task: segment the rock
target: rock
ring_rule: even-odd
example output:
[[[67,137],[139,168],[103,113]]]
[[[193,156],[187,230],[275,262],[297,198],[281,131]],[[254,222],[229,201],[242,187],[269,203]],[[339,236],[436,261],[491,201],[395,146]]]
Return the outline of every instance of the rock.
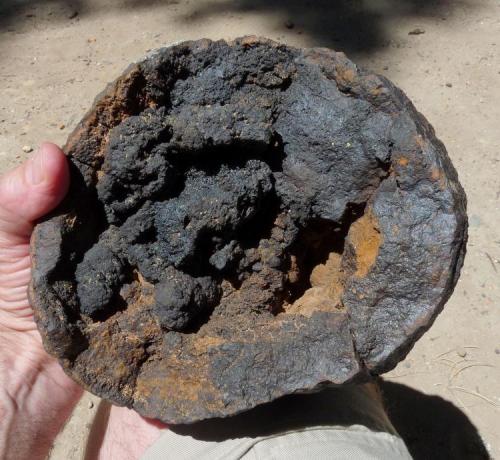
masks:
[[[70,193],[58,209],[35,227],[31,249],[34,270],[29,295],[46,350],[59,359],[66,372],[94,394],[168,423],[188,423],[207,418],[229,416],[288,394],[311,391],[328,383],[338,385],[365,381],[394,367],[432,323],[453,290],[463,261],[466,237],[465,196],[442,142],[404,94],[386,79],[360,69],[342,54],[325,49],[298,49],[253,37],[244,37],[231,42],[202,40],[161,48],[128,68],[98,99],[65,144],[72,175]]]
[[[23,152],[28,153],[32,152],[33,150],[33,148],[32,147],[28,145],[24,145],[22,148]]]
[[[458,347],[456,350],[457,355],[460,357],[465,358],[467,355],[467,351],[462,347]]]
[[[425,33],[425,30],[421,28],[415,28],[408,32],[408,35],[420,35]]]
[[[155,289],[155,299],[154,312],[161,327],[167,330],[172,330],[183,331],[189,325],[202,313],[208,309],[213,308],[220,300],[220,289],[216,282],[209,276],[196,278],[177,270],[172,267],[169,267],[163,275],[163,279],[156,284]]]
[[[75,278],[81,313],[94,317],[105,312],[110,305],[111,301],[115,301],[119,289],[124,280],[124,272],[125,268],[120,257],[116,255],[111,247],[101,240],[86,252],[82,261],[76,265]]]

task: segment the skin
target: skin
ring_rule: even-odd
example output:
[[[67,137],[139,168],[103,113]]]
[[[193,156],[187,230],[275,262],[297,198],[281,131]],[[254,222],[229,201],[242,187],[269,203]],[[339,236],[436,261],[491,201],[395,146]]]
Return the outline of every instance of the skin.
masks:
[[[54,144],[44,143],[31,159],[0,178],[0,459],[33,460],[45,458],[57,434],[62,428],[82,394],[82,389],[65,374],[55,359],[45,352],[33,318],[33,313],[28,300],[27,289],[30,278],[30,268],[29,241],[35,222],[58,205],[67,191],[69,183],[69,173],[66,159],[62,151]],[[154,442],[166,427],[152,422],[127,409],[112,406],[99,446],[92,446],[99,459],[135,459],[140,457],[150,444]]]

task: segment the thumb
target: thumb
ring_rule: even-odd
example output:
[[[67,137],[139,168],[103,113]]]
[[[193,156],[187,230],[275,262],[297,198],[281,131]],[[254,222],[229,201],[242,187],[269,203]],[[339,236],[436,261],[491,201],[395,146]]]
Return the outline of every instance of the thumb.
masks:
[[[67,191],[69,184],[69,171],[66,157],[59,147],[51,143],[44,143],[32,157],[20,166],[0,178],[0,231],[22,238],[29,237],[31,232],[33,222],[53,209],[63,198]]]

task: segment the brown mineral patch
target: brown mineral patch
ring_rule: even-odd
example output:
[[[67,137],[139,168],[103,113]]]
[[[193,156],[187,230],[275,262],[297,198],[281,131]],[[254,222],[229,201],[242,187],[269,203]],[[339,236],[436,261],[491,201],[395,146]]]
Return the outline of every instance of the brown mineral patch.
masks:
[[[354,80],[356,77],[356,73],[354,69],[350,67],[337,66],[336,71],[336,76],[339,83],[346,86],[351,85]]]
[[[225,340],[220,337],[208,336],[198,337],[193,341],[193,346],[195,350],[201,354],[205,353],[208,349],[212,347],[216,347],[226,342]]]
[[[341,308],[341,298],[344,288],[345,274],[341,267],[342,258],[340,254],[332,252],[325,263],[317,265],[313,270],[310,277],[311,288],[307,289],[303,295],[292,304],[285,307],[286,312],[292,314],[301,314],[309,317],[316,311],[330,311]]]
[[[310,280],[313,287],[325,287],[328,297],[338,303],[340,302],[341,295],[344,289],[345,274],[341,267],[342,258],[340,254],[332,252],[325,264],[320,264],[313,269]]]
[[[199,393],[203,387],[203,381],[169,370],[169,373],[163,376],[147,378],[138,378],[135,391],[134,398],[140,401],[141,399],[148,400],[155,392],[157,398],[163,401],[167,402],[172,399],[177,398],[182,401],[197,401],[199,398]]]
[[[254,46],[262,42],[262,41],[263,40],[256,36],[244,36],[240,41],[241,45],[249,47],[252,46]]]
[[[137,379],[134,396],[135,401],[147,401],[151,399],[157,400],[159,406],[168,406],[170,401],[175,401],[178,406],[179,411],[188,413],[192,403],[200,400],[202,394],[218,392],[207,377],[207,362],[199,363],[195,373],[188,370],[193,364],[187,356],[180,360],[178,356],[170,355],[164,360],[147,362]],[[204,399],[204,404],[208,404],[212,410],[216,411],[222,409],[222,402],[215,398],[208,401]]]
[[[370,95],[376,98],[377,97],[382,93],[383,93],[383,88],[379,86],[377,86],[372,88],[371,88],[369,92],[370,92]]]
[[[442,169],[438,168],[439,167],[435,167],[431,169],[431,180],[438,183],[441,190],[445,190],[446,188],[446,178]]]
[[[416,144],[421,148],[419,149],[424,149],[426,143],[425,142],[424,137],[423,139],[422,135],[419,134],[415,136],[415,140]]]
[[[325,287],[312,287],[305,292],[302,297],[297,300],[287,308],[286,312],[290,314],[298,314],[309,317],[314,313],[318,311],[332,311],[340,307],[340,303],[331,298],[328,291]]]
[[[433,181],[437,181],[440,179],[441,175],[441,171],[437,168],[432,168],[431,173],[431,178]]]
[[[145,92],[145,79],[139,67],[136,65],[131,67],[129,71],[117,79],[115,83],[109,86],[95,105],[94,110],[87,114],[77,128],[72,132],[67,141],[64,150],[70,154],[74,154],[78,158],[83,138],[87,141],[98,141],[93,162],[101,162],[109,139],[109,130],[121,123],[126,118],[144,109],[155,105]],[[100,179],[100,175],[96,172],[96,178]]]
[[[298,281],[300,271],[297,262],[297,258],[295,255],[291,255],[290,260],[290,268],[287,275],[288,279],[290,283],[294,283]]]
[[[404,167],[408,165],[409,163],[409,159],[405,157],[399,157],[397,160],[397,162],[399,165]]]
[[[366,276],[376,260],[382,240],[382,236],[379,230],[377,221],[371,210],[367,210],[363,216],[353,223],[349,231],[348,237],[348,241],[354,249],[356,260],[356,272],[353,274],[358,277],[362,277]]]

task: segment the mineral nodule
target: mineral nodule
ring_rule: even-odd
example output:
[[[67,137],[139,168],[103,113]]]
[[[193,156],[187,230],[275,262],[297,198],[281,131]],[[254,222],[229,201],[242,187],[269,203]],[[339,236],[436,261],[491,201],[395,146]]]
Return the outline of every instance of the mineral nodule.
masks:
[[[129,68],[101,94],[65,145],[71,168],[71,189],[61,206],[36,227],[32,241],[33,276],[29,293],[46,349],[58,359],[67,373],[91,392],[166,423],[182,423],[234,414],[290,393],[312,390],[322,384],[345,384],[364,380],[393,368],[434,320],[453,290],[464,257],[466,234],[465,196],[441,141],[403,93],[384,78],[360,69],[342,54],[326,49],[298,49],[254,37],[244,37],[233,42],[201,40],[162,48]]]

